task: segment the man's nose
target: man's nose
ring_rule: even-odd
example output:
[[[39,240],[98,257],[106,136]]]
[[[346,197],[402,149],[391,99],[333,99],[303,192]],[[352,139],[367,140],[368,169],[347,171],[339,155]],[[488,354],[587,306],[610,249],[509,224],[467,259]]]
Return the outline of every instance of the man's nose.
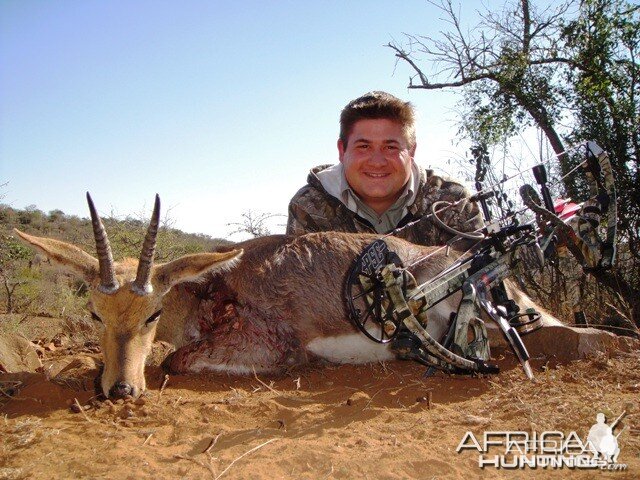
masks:
[[[370,160],[369,158],[369,162],[375,165],[379,165],[386,164],[387,161],[383,151],[380,149],[373,149],[373,151]]]

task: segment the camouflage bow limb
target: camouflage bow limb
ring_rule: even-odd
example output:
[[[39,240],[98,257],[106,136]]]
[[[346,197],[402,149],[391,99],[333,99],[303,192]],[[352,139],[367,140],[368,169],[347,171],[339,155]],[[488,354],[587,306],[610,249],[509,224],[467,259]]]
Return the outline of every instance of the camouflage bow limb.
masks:
[[[598,224],[592,224],[588,216],[592,208],[596,217],[592,221],[598,222],[601,216],[606,212],[607,230],[605,240],[600,242],[600,258],[597,268],[608,269],[612,267],[615,261],[616,253],[617,218],[617,198],[612,168],[608,154],[598,145],[592,141],[586,142],[587,157],[586,166],[590,189],[591,200],[595,200],[595,205],[583,206],[583,215],[593,231],[597,228]]]
[[[543,207],[539,197],[535,190],[529,185],[523,185],[519,190],[524,203],[540,218],[550,223],[562,238],[567,247],[586,271],[603,270],[611,268],[615,260],[616,250],[617,210],[615,185],[611,166],[607,153],[594,142],[585,143],[587,158],[583,165],[586,169],[591,198],[585,202],[576,218],[571,221],[572,225],[566,223],[553,212]],[[596,231],[605,209],[606,210],[607,230],[604,242]]]

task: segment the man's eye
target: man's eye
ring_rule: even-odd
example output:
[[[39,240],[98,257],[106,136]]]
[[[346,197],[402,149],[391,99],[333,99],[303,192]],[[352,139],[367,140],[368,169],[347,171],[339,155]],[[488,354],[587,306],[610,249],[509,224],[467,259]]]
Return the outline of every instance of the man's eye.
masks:
[[[99,322],[99,323],[103,323],[101,318],[94,312],[91,312],[91,316],[93,320]]]
[[[145,324],[148,325],[159,319],[160,314],[161,316],[162,310],[159,310],[152,315],[146,320]]]

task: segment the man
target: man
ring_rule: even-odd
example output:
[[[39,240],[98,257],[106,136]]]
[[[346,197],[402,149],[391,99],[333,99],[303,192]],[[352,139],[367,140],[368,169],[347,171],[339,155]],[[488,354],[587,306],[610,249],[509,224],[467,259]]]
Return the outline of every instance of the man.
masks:
[[[437,214],[443,222],[458,231],[471,232],[482,228],[483,222],[477,205],[468,199],[469,194],[461,184],[436,175],[432,171],[419,168],[414,161],[416,148],[415,127],[415,113],[412,105],[384,92],[376,91],[366,94],[352,101],[343,109],[340,119],[340,136],[338,140],[339,163],[335,165],[323,165],[312,169],[308,177],[308,184],[299,190],[290,202],[287,233],[292,235],[329,230],[386,234],[391,232],[414,243],[425,245],[443,245],[455,235],[432,219],[432,205],[441,201],[456,204]],[[469,247],[474,243],[467,239],[453,245],[460,250]],[[439,212],[447,203],[438,206]]]

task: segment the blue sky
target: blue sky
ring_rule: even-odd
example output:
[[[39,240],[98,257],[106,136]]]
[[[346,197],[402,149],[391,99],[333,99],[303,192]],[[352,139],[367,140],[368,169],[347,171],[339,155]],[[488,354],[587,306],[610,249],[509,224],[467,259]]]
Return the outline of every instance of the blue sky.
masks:
[[[314,165],[337,162],[338,111],[350,100],[370,90],[383,89],[415,103],[420,117],[417,159],[421,164],[454,173],[447,161],[465,150],[455,146],[455,94],[407,89],[409,68],[396,64],[392,51],[382,45],[403,38],[403,32],[435,35],[446,26],[435,7],[422,0],[316,1],[59,1],[3,0],[0,4],[0,183],[9,183],[0,190],[4,202],[18,209],[33,204],[45,212],[55,209],[82,216],[88,215],[83,193],[90,190],[101,214],[135,214],[150,208],[156,191],[178,228],[224,238],[233,228],[227,226],[247,210],[285,214],[289,198],[304,184],[308,170]],[[462,17],[472,15],[474,2],[467,2]]]

